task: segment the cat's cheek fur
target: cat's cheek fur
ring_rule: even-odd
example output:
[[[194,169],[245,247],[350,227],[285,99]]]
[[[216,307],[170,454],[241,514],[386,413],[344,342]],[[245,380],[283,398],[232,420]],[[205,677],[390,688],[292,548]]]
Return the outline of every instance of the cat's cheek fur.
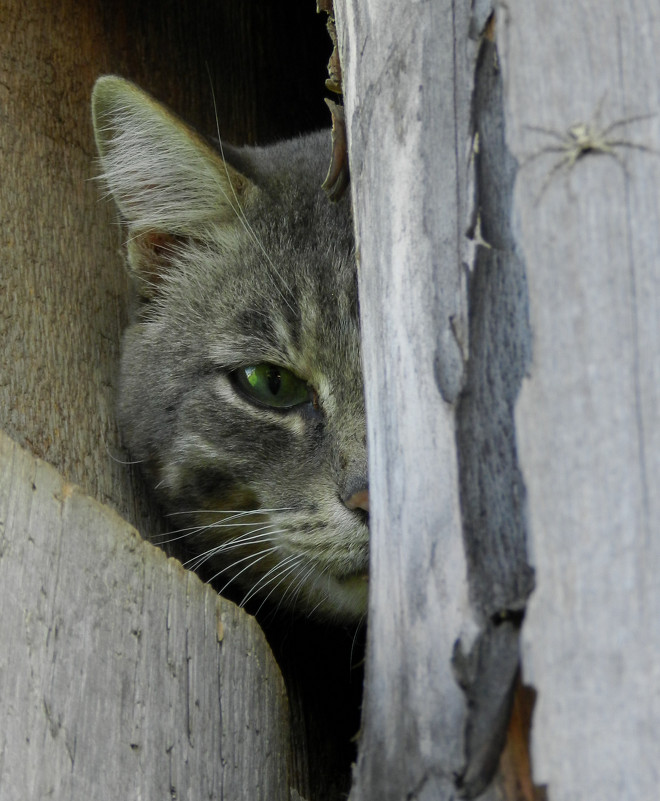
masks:
[[[330,205],[322,190],[329,138],[325,131],[263,148],[226,149],[229,161],[160,104],[128,82],[111,76],[98,80],[93,97],[95,134],[106,183],[126,222],[127,259],[140,301],[136,321],[124,336],[119,395],[119,424],[132,458],[142,464],[175,529],[181,529],[196,558],[193,568],[205,563],[217,576],[220,589],[229,582],[246,602],[252,598],[326,618],[358,621],[367,613],[368,506],[355,507],[352,500],[367,494],[367,466],[353,229],[348,201]],[[289,370],[309,385],[314,401],[308,408],[284,412],[252,405],[229,384],[228,375],[235,368],[264,363]]]

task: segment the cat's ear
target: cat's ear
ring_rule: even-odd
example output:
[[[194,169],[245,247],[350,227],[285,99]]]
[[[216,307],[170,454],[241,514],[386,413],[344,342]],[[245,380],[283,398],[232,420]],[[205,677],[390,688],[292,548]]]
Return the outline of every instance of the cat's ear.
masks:
[[[165,107],[130,82],[115,76],[103,76],[96,81],[92,97],[92,111],[94,131],[105,181],[129,227],[129,259],[132,268],[151,283],[158,283],[172,243],[188,238],[205,239],[223,230],[225,247],[238,240],[241,227],[239,215],[258,190],[248,179],[230,166],[200,136]]]

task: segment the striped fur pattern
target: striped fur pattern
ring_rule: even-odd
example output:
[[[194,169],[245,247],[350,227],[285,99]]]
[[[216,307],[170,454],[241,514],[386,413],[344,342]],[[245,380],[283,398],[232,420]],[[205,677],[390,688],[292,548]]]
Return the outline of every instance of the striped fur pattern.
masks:
[[[120,427],[132,458],[140,462],[174,523],[172,536],[184,537],[194,556],[190,565],[209,567],[221,588],[240,588],[239,599],[293,608],[302,613],[347,621],[361,620],[366,611],[368,555],[368,512],[346,501],[367,488],[365,421],[360,355],[355,258],[350,211],[346,200],[333,206],[320,189],[330,142],[326,132],[263,148],[215,149],[163,106],[125,80],[110,75],[98,80],[93,95],[94,127],[105,184],[117,204],[127,231],[127,261],[140,299],[136,317],[125,333],[118,402]],[[307,382],[315,401],[286,410],[255,404],[237,390],[232,374],[241,367],[265,363],[281,366]]]

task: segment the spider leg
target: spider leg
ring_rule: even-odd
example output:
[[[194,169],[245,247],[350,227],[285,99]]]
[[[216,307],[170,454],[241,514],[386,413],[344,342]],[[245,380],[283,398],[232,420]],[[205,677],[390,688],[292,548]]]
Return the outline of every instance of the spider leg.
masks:
[[[620,147],[624,147],[658,155],[660,155],[660,151],[643,144],[622,140],[613,140],[606,143],[611,148]]]
[[[621,168],[627,180],[631,180],[631,176],[626,163],[624,159],[616,151],[612,149],[615,144],[610,142],[607,144],[611,147],[607,150],[602,152],[606,155],[611,156]]]
[[[522,169],[527,166],[532,162],[544,155],[556,153],[564,154],[565,157],[568,149],[566,146],[550,145],[525,156],[520,164],[519,169]]]
[[[565,135],[556,130],[540,126],[528,125],[523,125],[526,129],[537,133],[541,133],[552,137],[557,140],[561,142],[565,142]]]
[[[550,183],[557,172],[561,171],[564,166],[569,164],[572,154],[566,152],[562,158],[558,159],[546,175],[534,202],[535,207],[539,205]]]
[[[614,121],[602,130],[601,135],[603,138],[607,136],[607,134],[620,127],[636,122],[649,119],[657,116],[657,112],[651,112],[653,113],[640,114]]]

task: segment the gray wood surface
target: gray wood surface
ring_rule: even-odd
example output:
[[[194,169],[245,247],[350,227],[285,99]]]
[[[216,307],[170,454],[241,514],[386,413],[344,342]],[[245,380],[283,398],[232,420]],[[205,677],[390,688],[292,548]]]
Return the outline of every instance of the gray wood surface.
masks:
[[[342,63],[353,198],[356,219],[369,445],[372,534],[371,592],[363,731],[351,799],[453,799],[458,790],[472,797],[484,791],[493,775],[504,736],[518,658],[519,617],[531,586],[522,518],[522,490],[513,437],[513,405],[528,351],[524,281],[520,262],[513,252],[508,216],[513,170],[503,153],[501,97],[497,77],[477,65],[495,63],[494,51],[481,55],[487,10],[471,20],[467,6],[453,3],[357,3],[335,0]],[[471,106],[477,88],[482,138],[496,155],[473,177]],[[475,246],[475,221],[479,207],[495,247]],[[504,180],[503,197],[491,188],[474,194],[474,184],[495,179]]]
[[[326,60],[322,52],[315,53],[319,75],[299,63],[310,64],[310,50],[318,49],[318,36],[299,34],[300,29],[316,22],[323,42],[328,41],[321,17],[316,18],[312,2],[265,5],[258,12],[240,0],[200,0],[194,4],[170,0],[148,5],[121,0],[108,4],[63,0],[55,5],[47,0],[3,0],[0,9],[0,398],[0,428],[134,524],[146,536],[160,529],[137,468],[130,468],[116,428],[114,393],[121,335],[128,316],[128,283],[122,255],[122,240],[115,208],[92,177],[98,174],[90,111],[91,88],[99,75],[113,71],[132,80],[167,103],[205,135],[216,134],[216,107],[223,138],[231,142],[266,141],[330,122],[321,98]],[[296,41],[296,48],[286,47],[286,34]],[[319,104],[303,102],[312,91]]]
[[[466,563],[463,549],[455,439],[455,405],[465,376],[461,340],[465,334],[465,289],[461,280],[463,181],[457,177],[467,169],[463,143],[467,138],[468,104],[460,91],[465,79],[451,59],[456,25],[466,25],[466,14],[454,22],[450,3],[356,3],[335,1],[342,61],[353,200],[356,218],[369,449],[371,509],[371,583],[363,730],[351,799],[441,799],[450,797],[462,758],[460,737],[466,705],[451,670],[452,650],[469,613]],[[428,84],[421,77],[432,69],[438,80]],[[428,125],[429,113],[438,126],[432,137]]]
[[[93,178],[97,173],[89,105],[92,86],[100,73],[122,73],[168,104],[205,134],[216,133],[215,99],[222,138],[235,142],[264,142],[330,124],[322,96],[330,45],[322,16],[316,15],[312,0],[254,4],[236,0],[160,1],[156,3],[28,0],[2,0],[0,10],[0,429],[98,500],[114,508],[146,537],[160,533],[162,523],[135,465],[129,465],[115,425],[115,388],[121,333],[128,316],[128,289],[122,255],[122,237],[114,207]],[[304,796],[329,801],[349,784],[352,747],[348,741],[357,728],[354,697],[347,698],[342,682],[324,673],[321,682],[313,662],[301,679],[295,671],[312,650],[303,634],[280,649],[292,701],[292,782]],[[286,664],[286,650],[299,651]],[[0,653],[10,646],[2,639]],[[68,611],[75,619],[77,605]]]
[[[469,279],[469,352],[466,381],[457,411],[457,443],[464,533],[471,601],[479,622],[479,634],[473,646],[457,648],[454,667],[469,700],[464,746],[466,766],[460,780],[461,792],[471,798],[484,790],[497,764],[510,715],[511,696],[519,661],[519,634],[526,601],[533,587],[533,573],[528,564],[524,510],[525,490],[517,459],[514,426],[514,406],[530,356],[531,344],[524,265],[517,249],[511,222],[511,203],[517,165],[506,149],[501,78],[492,22],[480,28],[475,17],[470,28],[478,43],[472,102],[474,133],[474,196],[471,227],[467,231],[475,245]],[[531,795],[510,793],[507,773],[514,773],[516,783],[529,783],[528,767],[512,732],[508,733],[509,766],[500,764],[496,783],[507,799],[531,801]]]
[[[125,521],[66,481],[55,471],[0,433],[0,736],[0,797],[5,801],[52,798],[66,801],[211,798],[226,801],[288,801],[289,719],[284,683],[264,637],[256,622],[142,538]]]
[[[539,693],[533,721],[533,765],[536,782],[547,784],[549,799],[651,801],[657,799],[660,782],[660,194],[660,17],[656,0],[633,3],[508,0],[500,6],[498,39],[504,75],[507,143],[520,164],[514,202],[517,240],[524,258],[529,282],[533,358],[516,413],[521,460],[528,493],[528,518],[537,585],[524,626],[524,679]],[[569,129],[577,124],[591,127],[593,148],[572,163],[570,149],[586,129]]]

